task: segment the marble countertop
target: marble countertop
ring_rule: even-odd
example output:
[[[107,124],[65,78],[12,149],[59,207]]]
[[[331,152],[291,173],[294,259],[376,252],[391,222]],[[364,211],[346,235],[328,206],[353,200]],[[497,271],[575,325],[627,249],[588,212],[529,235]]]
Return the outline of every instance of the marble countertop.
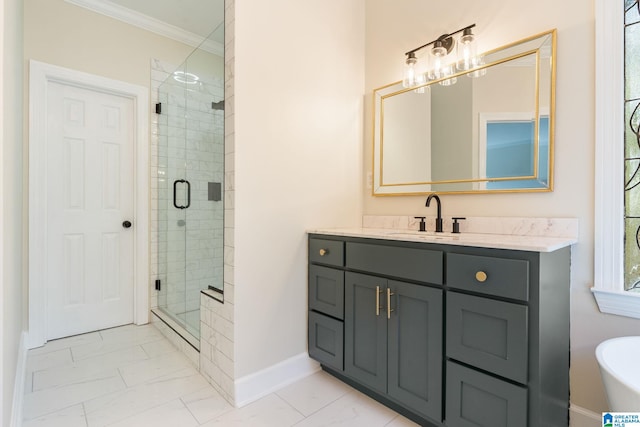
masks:
[[[552,252],[558,249],[577,243],[577,237],[535,235],[495,234],[468,232],[463,232],[456,234],[448,232],[436,233],[432,231],[422,232],[404,229],[374,228],[319,228],[306,231],[310,234],[320,234],[336,236],[342,236],[388,240],[432,243],[463,246],[517,250],[540,252]]]

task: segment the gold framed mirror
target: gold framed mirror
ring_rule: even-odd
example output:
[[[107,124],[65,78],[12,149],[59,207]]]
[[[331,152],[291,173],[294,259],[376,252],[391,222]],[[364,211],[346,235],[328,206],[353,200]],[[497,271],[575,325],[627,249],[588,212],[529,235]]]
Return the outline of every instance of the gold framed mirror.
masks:
[[[412,88],[404,88],[400,81],[374,90],[373,175],[373,196],[424,194],[433,192],[447,193],[540,192],[553,190],[553,170],[556,29],[502,47],[483,54],[484,65]]]

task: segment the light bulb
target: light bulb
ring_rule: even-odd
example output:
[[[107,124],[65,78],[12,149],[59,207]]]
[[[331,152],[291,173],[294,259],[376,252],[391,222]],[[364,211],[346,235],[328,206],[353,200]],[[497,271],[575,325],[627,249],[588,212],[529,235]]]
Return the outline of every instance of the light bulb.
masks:
[[[415,76],[415,86],[420,86],[420,87],[417,88],[413,91],[416,93],[425,93],[425,86],[421,86],[422,85],[426,83],[427,79],[425,73],[423,72],[418,72]]]
[[[441,40],[437,40],[431,50],[430,61],[430,65],[428,73],[428,78],[431,80],[435,80],[440,78],[442,69],[443,61],[444,56],[446,56],[447,52],[443,46]]]
[[[429,79],[434,80],[440,79],[448,76],[454,74],[454,66],[450,63],[451,59],[447,57],[448,51],[441,40],[437,40],[434,44],[434,46],[431,50],[431,64],[429,74]],[[446,86],[455,84],[457,78],[452,78],[439,82],[441,85]]]
[[[415,53],[411,52],[411,53],[407,54],[407,58],[404,65],[403,80],[402,85],[406,88],[412,87],[416,85],[416,68],[417,60],[415,56]]]
[[[454,68],[453,64],[451,64],[441,68],[441,77],[445,77],[453,75],[455,71]],[[454,77],[443,80],[442,80],[438,83],[442,86],[449,86],[454,85],[457,81],[457,77]]]
[[[447,48],[443,47],[443,43],[441,40],[437,40],[434,42],[434,46],[431,50],[431,54],[435,57],[441,58],[442,57],[446,56],[448,53]]]
[[[484,76],[487,72],[487,68],[482,68],[480,69],[476,69],[466,74],[467,76],[471,78],[475,78]],[[483,56],[476,56],[472,62],[473,63],[472,68],[480,67],[486,64],[485,63]]]
[[[471,31],[471,28],[465,28],[458,42],[457,53],[458,59],[457,66],[458,70],[468,70],[476,66],[474,62],[476,61],[476,44],[475,37]]]
[[[449,78],[451,79],[446,79],[439,82],[440,85],[443,86],[451,86],[457,83],[457,78]]]

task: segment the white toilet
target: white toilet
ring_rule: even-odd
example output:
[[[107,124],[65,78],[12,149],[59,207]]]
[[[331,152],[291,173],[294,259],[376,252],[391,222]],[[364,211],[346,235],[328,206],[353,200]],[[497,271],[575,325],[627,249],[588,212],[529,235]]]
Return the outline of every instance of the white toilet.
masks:
[[[609,405],[609,410],[613,412],[640,412],[640,336],[630,336],[609,339],[599,344],[596,349],[596,354]]]

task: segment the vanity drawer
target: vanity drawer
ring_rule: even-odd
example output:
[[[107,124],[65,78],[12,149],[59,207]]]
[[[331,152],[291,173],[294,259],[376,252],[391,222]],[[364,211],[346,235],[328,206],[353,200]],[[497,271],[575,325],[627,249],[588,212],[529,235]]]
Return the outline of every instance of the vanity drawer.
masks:
[[[447,255],[447,284],[451,287],[492,295],[526,301],[529,295],[529,262],[525,260],[498,258],[452,253]]]
[[[337,266],[344,266],[344,242],[342,241],[309,238],[309,262]]]
[[[308,346],[309,356],[321,363],[342,371],[344,367],[344,326],[343,322],[309,310],[308,335]]]
[[[526,426],[528,417],[527,408],[528,393],[527,389],[495,378],[451,362],[447,362],[446,367],[447,382],[446,387],[446,426],[451,427],[465,427],[482,426],[503,427]]]
[[[344,271],[316,265],[309,265],[309,308],[339,319],[344,319]]]
[[[527,306],[452,292],[447,292],[446,329],[446,352],[448,357],[524,384],[528,382],[528,335],[527,320],[528,310]]]
[[[400,278],[413,280],[435,284],[443,284],[443,253],[439,251],[423,249],[360,243],[346,242],[346,264],[348,268]]]

